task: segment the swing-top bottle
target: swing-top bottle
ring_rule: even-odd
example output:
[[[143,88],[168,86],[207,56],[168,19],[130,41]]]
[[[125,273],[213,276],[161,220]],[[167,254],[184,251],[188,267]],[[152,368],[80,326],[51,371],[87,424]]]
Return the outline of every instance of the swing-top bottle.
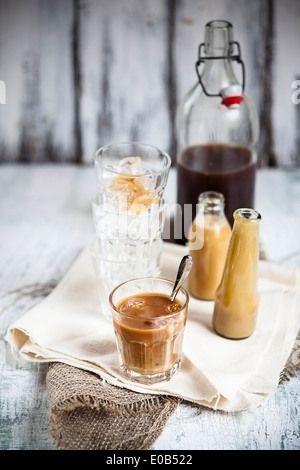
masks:
[[[239,43],[233,40],[233,24],[223,20],[214,20],[205,25],[205,42],[200,45],[196,64],[197,82],[186,96],[178,109],[176,119],[177,145],[177,215],[175,219],[175,242],[186,243],[188,228],[195,216],[198,196],[203,191],[216,191],[223,194],[226,202],[225,213],[230,225],[233,226],[233,213],[238,207],[254,207],[255,183],[257,158],[255,147],[258,135],[258,119],[255,107],[249,96],[244,92],[245,84],[245,68],[241,56]]]

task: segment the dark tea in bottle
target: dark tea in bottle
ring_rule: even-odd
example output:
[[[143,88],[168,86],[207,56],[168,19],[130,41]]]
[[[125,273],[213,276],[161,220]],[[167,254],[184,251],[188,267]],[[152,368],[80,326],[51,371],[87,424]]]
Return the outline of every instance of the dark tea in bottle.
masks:
[[[178,183],[177,196],[177,201],[183,208],[185,204],[192,204],[192,217],[195,217],[196,209],[195,200],[197,201],[199,194],[206,191],[216,191],[223,194],[226,202],[225,207],[225,214],[232,227],[233,223],[233,212],[240,207],[253,207],[254,203],[255,183],[255,174],[256,164],[253,160],[250,150],[242,147],[218,144],[208,144],[188,147],[183,153],[180,160],[177,164],[177,179]],[[184,209],[182,212],[182,222],[185,227],[189,226],[189,221],[184,219]]]

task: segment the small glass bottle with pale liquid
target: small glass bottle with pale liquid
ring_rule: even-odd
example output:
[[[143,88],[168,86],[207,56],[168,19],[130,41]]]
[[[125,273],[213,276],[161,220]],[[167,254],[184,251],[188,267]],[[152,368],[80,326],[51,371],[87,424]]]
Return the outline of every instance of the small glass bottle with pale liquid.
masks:
[[[243,339],[249,337],[255,331],[259,303],[258,284],[259,238],[259,224],[261,219],[261,215],[253,209],[247,208],[240,208],[233,212],[234,223],[221,282],[216,292],[213,316],[213,329],[220,335],[229,339]]]
[[[224,210],[225,202],[223,194],[213,191],[207,191],[200,194],[198,198],[197,212],[189,231],[189,238],[188,242],[189,252],[193,259],[193,265],[188,280],[188,286],[190,294],[199,299],[204,300],[214,300],[215,292],[219,284],[222,276],[224,266],[231,233],[231,227],[225,215]]]

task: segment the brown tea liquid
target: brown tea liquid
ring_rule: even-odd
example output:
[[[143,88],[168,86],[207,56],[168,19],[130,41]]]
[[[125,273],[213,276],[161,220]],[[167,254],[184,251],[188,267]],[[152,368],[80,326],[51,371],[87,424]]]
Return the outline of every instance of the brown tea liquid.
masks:
[[[192,221],[196,214],[196,206],[199,194],[205,191],[216,191],[222,193],[225,198],[225,214],[232,227],[233,223],[233,212],[238,208],[244,207],[249,208],[253,208],[254,203],[256,163],[254,163],[251,151],[247,148],[222,144],[208,144],[206,145],[192,146],[186,149],[177,164],[177,203],[182,207],[182,217],[175,220],[174,235],[175,242],[185,244],[188,233],[188,229]],[[191,204],[191,218],[189,213],[185,216],[184,205]],[[176,226],[181,223],[181,230]],[[182,238],[177,237],[182,233]]]
[[[181,354],[184,328],[186,321],[186,311],[182,309],[182,305],[177,299],[172,303],[167,295],[155,293],[142,293],[133,295],[121,301],[118,305],[118,311],[121,313],[114,317],[113,321],[118,345],[123,361],[124,366],[131,371],[138,373],[153,375],[158,374],[171,369],[180,360]]]

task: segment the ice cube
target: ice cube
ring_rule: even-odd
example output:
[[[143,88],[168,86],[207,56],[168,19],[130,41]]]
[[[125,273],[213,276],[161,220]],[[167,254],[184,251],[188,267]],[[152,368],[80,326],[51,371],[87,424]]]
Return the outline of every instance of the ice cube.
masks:
[[[143,166],[141,157],[137,156],[133,156],[131,157],[127,157],[121,160],[118,167],[118,171],[123,174],[134,175],[139,175],[144,174]]]

